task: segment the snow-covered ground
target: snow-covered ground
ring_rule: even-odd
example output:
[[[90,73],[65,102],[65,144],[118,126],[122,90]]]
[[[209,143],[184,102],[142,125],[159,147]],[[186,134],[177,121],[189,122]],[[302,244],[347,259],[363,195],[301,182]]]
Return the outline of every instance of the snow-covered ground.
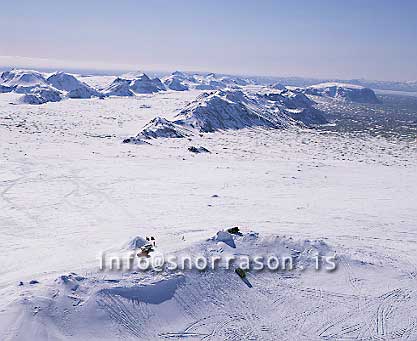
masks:
[[[0,265],[0,340],[42,340],[131,339],[150,340],[183,338],[189,340],[278,340],[417,339],[417,219],[416,142],[361,135],[356,137],[321,130],[252,128],[203,134],[181,139],[159,139],[140,145],[121,143],[125,138],[136,135],[147,122],[158,116],[173,120],[183,107],[195,99],[202,91],[167,91],[149,95],[84,99],[69,99],[39,105],[15,104],[19,93],[0,94]],[[302,253],[313,245],[324,245],[322,249],[337,255],[338,267],[335,272],[294,270],[290,273],[249,273],[250,289],[232,270],[174,273],[103,273],[98,270],[100,252],[120,248],[135,236],[156,236],[159,250],[167,252],[251,253],[288,249]],[[206,241],[220,230],[237,224],[245,234],[235,238],[236,250],[222,242]],[[211,153],[194,154],[187,149],[191,146],[207,148]],[[109,83],[91,78],[88,83],[93,85]]]

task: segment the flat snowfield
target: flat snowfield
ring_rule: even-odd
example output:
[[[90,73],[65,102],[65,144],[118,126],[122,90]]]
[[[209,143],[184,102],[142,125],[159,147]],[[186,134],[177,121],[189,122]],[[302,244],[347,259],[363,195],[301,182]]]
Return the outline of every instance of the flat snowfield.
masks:
[[[196,340],[417,340],[417,142],[360,135],[355,137],[311,129],[291,129],[287,130],[256,128],[202,134],[188,139],[158,139],[142,145],[124,144],[123,139],[136,135],[155,115],[171,119],[201,91],[163,91],[153,95],[98,99],[70,99],[39,105],[16,104],[17,94],[0,94],[0,340],[152,340],[175,339]],[[301,254],[310,247],[326,250],[337,255],[337,271],[295,271],[290,274],[267,272],[248,274],[250,288],[232,271],[186,272],[182,274],[100,273],[98,269],[100,252],[122,247],[135,236],[156,236],[159,248],[165,252],[191,251],[255,253],[261,250],[273,250],[277,245]],[[239,225],[244,235],[235,237],[236,249],[230,249],[224,242],[206,241],[220,230]],[[194,154],[187,149],[191,146],[203,146],[212,153]]]

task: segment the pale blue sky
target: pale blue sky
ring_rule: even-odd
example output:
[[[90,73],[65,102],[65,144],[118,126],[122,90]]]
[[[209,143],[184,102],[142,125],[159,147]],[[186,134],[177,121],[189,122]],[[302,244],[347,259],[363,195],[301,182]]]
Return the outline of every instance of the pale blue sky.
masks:
[[[417,1],[406,0],[398,1],[381,0],[315,1],[233,1],[151,1],[127,0],[111,1],[85,0],[59,1],[55,0],[33,1],[14,0],[1,2],[0,34],[1,56],[13,56],[0,58],[0,64],[25,64],[56,67],[63,66],[95,68],[130,68],[152,70],[195,70],[242,74],[256,74],[261,75],[380,79],[389,80],[417,80]]]

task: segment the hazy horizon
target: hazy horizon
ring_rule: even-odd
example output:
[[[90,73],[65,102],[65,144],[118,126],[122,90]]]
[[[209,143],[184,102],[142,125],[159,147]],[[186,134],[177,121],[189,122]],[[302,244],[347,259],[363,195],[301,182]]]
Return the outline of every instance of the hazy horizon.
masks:
[[[350,1],[346,3],[327,1],[316,3],[305,1],[290,3],[282,1],[267,1],[260,3],[240,1],[198,3],[190,1],[157,1],[152,3],[126,0],[122,2],[104,3],[94,0],[88,2],[74,1],[70,4],[58,3],[48,0],[38,3],[23,0],[3,4],[0,37],[2,48],[0,67],[14,67],[72,69],[105,71],[132,70],[171,71],[177,70],[274,77],[298,77],[324,79],[360,79],[398,81],[417,80],[417,3],[407,0],[399,3],[394,1]]]

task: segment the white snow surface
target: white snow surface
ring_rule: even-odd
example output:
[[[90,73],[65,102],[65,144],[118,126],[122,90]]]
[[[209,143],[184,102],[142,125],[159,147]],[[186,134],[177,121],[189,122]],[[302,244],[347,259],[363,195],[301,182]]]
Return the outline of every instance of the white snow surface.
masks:
[[[169,121],[177,120],[202,92],[194,89],[187,91],[169,91],[125,97],[75,99],[36,105],[13,105],[22,95],[13,92],[0,94],[0,249],[0,340],[152,340],[175,339],[198,340],[340,340],[355,339],[370,340],[417,339],[417,250],[415,241],[417,221],[416,143],[373,137],[353,137],[301,128],[286,130],[251,126],[176,139],[152,139],[149,143],[138,145],[121,143],[157,116]],[[156,236],[158,252],[179,254],[252,255],[270,252],[279,255],[293,255],[298,267],[292,272],[249,272],[246,279],[251,288],[231,270],[168,272],[100,272],[98,257],[104,250],[126,252],[142,244],[149,235]],[[311,270],[310,254],[337,255],[338,269],[333,272]],[[242,236],[232,236],[235,248],[229,246],[230,236],[224,228],[241,226]],[[187,150],[191,145],[204,146],[212,153],[193,154]],[[227,94],[220,100],[234,102]]]

